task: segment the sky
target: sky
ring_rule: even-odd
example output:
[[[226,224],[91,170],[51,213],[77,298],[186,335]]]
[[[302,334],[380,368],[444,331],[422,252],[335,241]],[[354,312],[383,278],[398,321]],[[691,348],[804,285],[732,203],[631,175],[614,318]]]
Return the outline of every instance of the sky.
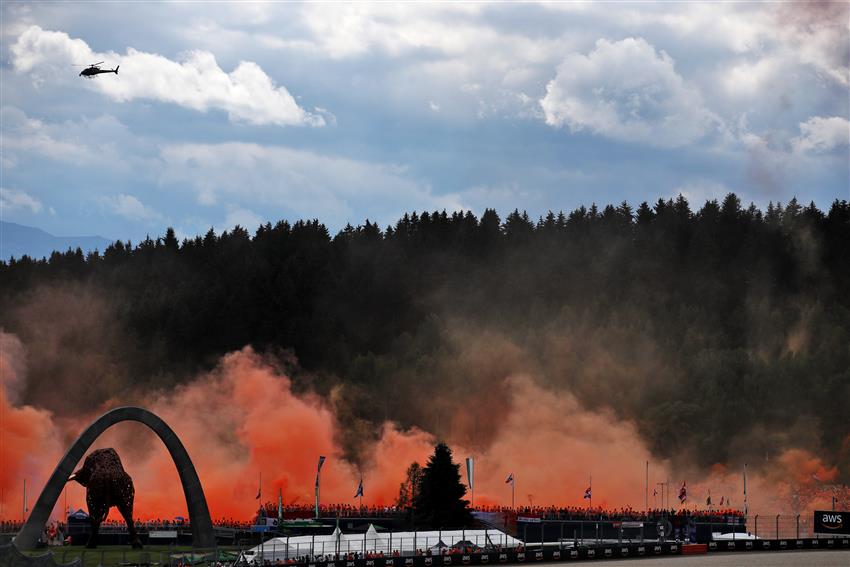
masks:
[[[368,219],[387,225],[412,210],[526,210],[533,216],[583,205],[650,201],[684,194],[696,208],[731,191],[761,207],[795,197],[826,209],[834,199],[850,199],[849,3],[418,3],[368,4],[84,2],[8,3],[0,5],[2,143],[0,209],[2,220],[38,227],[56,235],[93,234],[136,241],[172,226],[182,237],[241,225],[253,231],[261,222],[319,218],[333,231]],[[120,72],[85,80],[74,65],[99,62]]]

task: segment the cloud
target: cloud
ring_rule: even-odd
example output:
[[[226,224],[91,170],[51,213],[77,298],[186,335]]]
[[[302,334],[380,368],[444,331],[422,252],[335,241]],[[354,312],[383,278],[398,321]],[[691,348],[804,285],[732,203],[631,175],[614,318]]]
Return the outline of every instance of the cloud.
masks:
[[[801,134],[792,140],[792,145],[796,151],[820,153],[827,152],[840,147],[848,145],[848,138],[850,138],[850,121],[842,117],[813,117],[799,125]]]
[[[104,60],[108,66],[121,66],[120,75],[91,79],[91,87],[114,100],[121,102],[144,99],[170,103],[203,112],[213,109],[226,111],[231,121],[258,125],[271,124],[281,126],[301,125],[322,126],[326,123],[321,115],[309,113],[300,107],[286,88],[278,85],[255,63],[242,60],[230,74],[221,69],[212,53],[199,50],[189,51],[180,62],[155,54],[128,48],[125,56],[112,52],[94,52],[82,39],[73,39],[63,32],[46,30],[34,25],[25,30],[10,49],[15,70],[21,73],[30,72],[43,80],[42,69],[46,67],[67,69],[67,65]]]
[[[164,218],[160,213],[145,205],[137,197],[127,194],[121,194],[113,196],[104,196],[100,198],[101,203],[111,212],[131,221],[141,221],[148,222],[159,221]]]
[[[224,223],[226,229],[230,229],[238,225],[250,231],[252,231],[261,225],[263,221],[262,217],[250,210],[239,207],[230,207],[226,215]]]
[[[463,208],[458,195],[435,195],[429,186],[408,177],[404,166],[373,163],[285,147],[234,142],[218,144],[177,144],[164,147],[160,155],[164,165],[163,182],[186,186],[195,192],[198,202],[205,205],[213,205],[225,199],[234,207],[263,207],[265,216],[270,218],[284,213],[303,218],[320,218],[327,223],[344,222],[358,218],[390,222],[406,210],[441,209],[458,210]]]
[[[587,55],[576,54],[568,55],[558,68],[555,78],[548,83],[545,96],[540,102],[547,124],[556,127],[568,126],[572,132],[587,131],[621,141],[644,143],[666,147],[674,147],[692,143],[704,136],[714,120],[713,116],[702,104],[702,98],[698,90],[688,85],[676,71],[673,59],[663,51],[659,52],[643,38],[629,38],[616,42],[599,39],[594,50]]]
[[[0,211],[10,211],[27,209],[34,214],[41,212],[43,206],[40,201],[23,191],[0,187]]]
[[[4,151],[10,159],[16,159],[13,152],[19,152],[43,156],[55,161],[85,167],[96,166],[100,169],[106,168],[127,171],[135,164],[144,163],[144,140],[133,135],[124,124],[111,115],[102,115],[92,119],[84,117],[77,121],[49,122],[30,117],[20,109],[4,105],[0,111],[3,124],[3,141]]]
[[[709,179],[698,178],[690,180],[683,184],[676,187],[672,193],[674,195],[682,194],[688,200],[692,207],[701,207],[704,202],[712,200],[721,200],[731,191],[725,184]],[[741,196],[739,191],[737,196]]]

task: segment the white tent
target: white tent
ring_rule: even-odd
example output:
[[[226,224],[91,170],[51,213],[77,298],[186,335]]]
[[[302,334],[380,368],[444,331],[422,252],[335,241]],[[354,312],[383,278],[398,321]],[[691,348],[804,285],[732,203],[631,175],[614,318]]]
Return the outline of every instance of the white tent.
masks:
[[[451,547],[457,545],[470,545],[483,548],[495,546],[509,548],[521,545],[521,541],[499,530],[490,529],[444,530],[405,532],[378,532],[371,524],[365,533],[342,533],[337,526],[332,534],[320,535],[308,535],[274,538],[244,553],[249,561],[282,560],[307,555],[327,555],[355,553],[382,553],[389,556],[396,550],[402,555],[413,555],[418,550],[431,549],[435,554],[443,547]]]

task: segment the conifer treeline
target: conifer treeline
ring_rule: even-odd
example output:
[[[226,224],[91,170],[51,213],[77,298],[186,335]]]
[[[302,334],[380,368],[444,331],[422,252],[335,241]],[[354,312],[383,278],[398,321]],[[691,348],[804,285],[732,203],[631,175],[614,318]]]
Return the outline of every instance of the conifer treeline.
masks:
[[[32,326],[34,303],[45,300],[38,290],[80,289],[101,299],[120,340],[87,347],[112,362],[110,380],[139,387],[166,387],[212,365],[224,353],[250,345],[262,353],[293,353],[297,363],[285,358],[297,385],[326,393],[339,384],[333,402],[352,434],[344,440],[354,456],[362,433],[386,418],[446,434],[449,412],[472,411],[476,425],[453,434],[484,445],[499,427],[490,413],[463,403],[470,392],[492,410],[507,399],[503,378],[515,372],[529,372],[548,387],[567,389],[589,407],[609,407],[622,417],[633,419],[654,451],[703,464],[767,457],[787,447],[806,447],[838,465],[844,479],[850,481],[850,272],[850,203],[836,200],[825,214],[812,203],[744,207],[733,193],[720,202],[710,201],[694,212],[683,196],[650,204],[581,208],[536,219],[516,210],[503,220],[495,213],[409,213],[385,230],[370,221],[332,235],[318,220],[264,224],[252,235],[242,227],[178,242],[174,232],[138,243],[116,242],[100,254],[54,253],[46,262],[23,258],[0,266],[0,323],[36,352],[40,332]],[[63,366],[45,354],[29,361],[30,379],[24,397],[33,400]]]

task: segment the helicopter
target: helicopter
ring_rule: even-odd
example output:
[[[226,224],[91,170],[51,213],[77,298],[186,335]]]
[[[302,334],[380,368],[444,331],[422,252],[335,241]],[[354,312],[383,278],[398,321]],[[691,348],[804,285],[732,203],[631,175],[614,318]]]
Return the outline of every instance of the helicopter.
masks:
[[[88,78],[93,78],[97,75],[103,73],[115,73],[117,76],[120,65],[113,69],[102,69],[98,66],[104,63],[103,61],[97,63],[91,64],[81,71],[79,75]]]

